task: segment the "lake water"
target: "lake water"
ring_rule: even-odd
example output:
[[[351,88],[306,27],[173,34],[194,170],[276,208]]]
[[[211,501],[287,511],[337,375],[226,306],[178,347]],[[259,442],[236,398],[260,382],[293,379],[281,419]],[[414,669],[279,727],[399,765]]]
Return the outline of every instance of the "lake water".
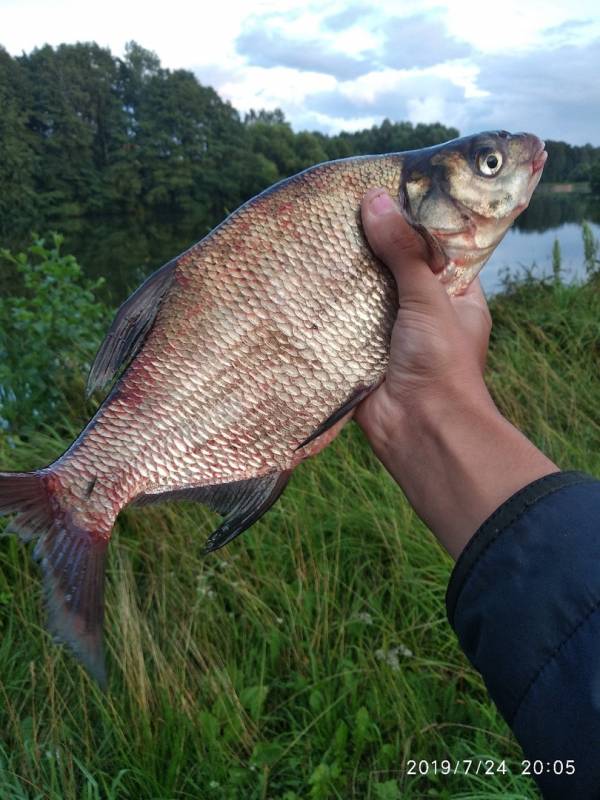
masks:
[[[513,274],[523,274],[532,268],[535,275],[552,275],[552,251],[555,240],[560,242],[562,277],[567,282],[584,279],[585,274],[582,231],[581,222],[587,220],[596,239],[600,239],[600,200],[584,194],[540,194],[534,196],[529,207],[517,220],[494,252],[481,274],[481,280],[487,295],[502,289],[502,278],[507,269]]]
[[[60,227],[66,234],[64,252],[73,252],[90,276],[103,276],[107,279],[106,298],[113,304],[118,304],[151,272],[209,232],[199,227],[193,216],[185,218],[141,217],[95,220],[73,220]],[[585,277],[581,223],[585,218],[589,221],[595,236],[600,239],[600,199],[583,194],[549,194],[537,193],[533,198],[529,208],[520,216],[492,256],[481,275],[483,285],[488,294],[498,291],[502,285],[502,276],[508,267],[513,274],[535,266],[535,274],[552,274],[552,247],[556,238],[560,243],[564,279],[568,281]]]

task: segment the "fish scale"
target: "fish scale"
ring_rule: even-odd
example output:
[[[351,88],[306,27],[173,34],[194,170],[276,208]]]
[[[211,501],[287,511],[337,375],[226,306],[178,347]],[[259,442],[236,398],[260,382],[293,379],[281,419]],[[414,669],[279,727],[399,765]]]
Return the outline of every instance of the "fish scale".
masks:
[[[197,500],[226,517],[206,543],[208,552],[222,546],[255,522],[278,498],[297,463],[325,447],[350,417],[356,404],[384,379],[398,298],[392,275],[374,256],[364,237],[360,219],[360,201],[368,190],[379,185],[398,199],[406,214],[444,263],[439,276],[450,294],[462,291],[479,271],[516,215],[527,205],[545,162],[542,142],[533,135],[491,132],[407,153],[352,158],[318,165],[267,190],[237,210],[205,238],[151,276],[120,308],[92,367],[89,384],[91,391],[116,380],[112,390],[77,440],[51,466],[33,473],[0,473],[0,514],[14,514],[10,528],[25,538],[38,538],[34,553],[44,572],[50,630],[65,642],[102,684],[105,678],[102,641],[103,579],[106,548],[116,516],[125,505],[180,499]]]
[[[121,380],[123,394],[140,393],[147,360],[154,364],[152,385],[145,388],[145,405],[135,411],[144,418],[131,425],[130,436],[137,438],[137,426],[152,430],[152,417],[168,414],[173,431],[185,429],[197,454],[196,462],[189,466],[164,452],[160,438],[155,445],[170,477],[156,474],[151,462],[140,465],[139,494],[148,486],[167,489],[196,482],[217,482],[242,479],[263,471],[290,466],[295,448],[332,411],[345,400],[354,387],[348,381],[376,382],[387,366],[389,333],[395,314],[395,290],[392,280],[377,264],[355,224],[361,196],[374,182],[398,190],[400,175],[397,159],[380,159],[372,163],[358,162],[365,174],[353,182],[354,195],[343,194],[343,206],[338,191],[345,188],[344,173],[330,168],[310,176],[320,191],[315,199],[307,188],[293,183],[282,191],[283,197],[273,194],[258,200],[184,257],[178,265],[172,291],[164,301],[142,353]],[[287,195],[297,203],[296,213],[302,214],[305,195],[321,219],[336,222],[336,259],[320,254],[319,231],[307,225],[291,226]],[[357,297],[350,288],[360,280],[365,307],[354,321],[344,307],[345,298]],[[238,228],[252,214],[255,233],[240,245]],[[175,344],[171,370],[160,362],[165,340]],[[263,242],[287,242],[291,237],[294,255],[288,259],[286,247],[262,249]],[[283,303],[271,301],[273,286],[292,287]],[[200,283],[207,304],[200,314],[196,310],[195,283]],[[206,431],[207,410],[218,409],[218,429]],[[110,400],[95,425],[99,433],[112,414]],[[279,355],[294,365],[294,381],[287,370],[278,370]],[[231,429],[230,415],[221,411],[231,404],[239,423]],[[224,444],[234,445],[239,439],[246,447],[223,452]],[[180,341],[197,343],[196,352],[176,345]],[[347,226],[339,225],[340,212],[350,220]],[[310,287],[320,281],[321,291],[316,296]],[[269,388],[260,383],[264,374],[270,375]],[[121,444],[122,455],[127,459],[127,442]],[[79,470],[77,462],[68,464],[67,469]],[[300,281],[296,264],[304,264]],[[321,403],[307,406],[316,396]]]

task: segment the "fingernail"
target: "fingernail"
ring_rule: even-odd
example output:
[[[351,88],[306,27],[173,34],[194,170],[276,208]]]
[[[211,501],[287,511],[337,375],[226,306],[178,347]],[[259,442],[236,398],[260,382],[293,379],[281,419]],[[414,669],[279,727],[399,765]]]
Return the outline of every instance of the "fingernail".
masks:
[[[370,202],[370,209],[374,215],[380,215],[390,212],[395,206],[393,200],[386,192],[382,192],[374,197]]]

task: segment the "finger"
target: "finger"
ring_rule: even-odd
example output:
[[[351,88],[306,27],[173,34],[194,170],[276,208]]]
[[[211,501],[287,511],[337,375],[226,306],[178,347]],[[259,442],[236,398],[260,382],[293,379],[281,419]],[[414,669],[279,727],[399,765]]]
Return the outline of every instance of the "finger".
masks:
[[[397,205],[384,189],[373,189],[366,194],[361,205],[363,226],[370,245],[374,252],[391,270],[396,280],[400,304],[405,305],[411,301],[435,305],[448,304],[449,300],[439,281],[434,275],[428,264],[429,250],[423,239],[407,221]]]

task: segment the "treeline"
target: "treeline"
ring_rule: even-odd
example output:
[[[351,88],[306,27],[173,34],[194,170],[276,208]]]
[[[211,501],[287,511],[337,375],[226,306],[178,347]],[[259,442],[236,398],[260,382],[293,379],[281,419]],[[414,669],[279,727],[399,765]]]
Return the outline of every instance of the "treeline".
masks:
[[[544,169],[543,178],[544,182],[575,182],[590,181],[595,167],[600,165],[600,147],[594,147],[589,144],[581,146],[576,146],[560,141],[546,140],[546,149],[548,153],[548,159]]]
[[[457,130],[443,126],[385,122],[372,130],[330,137],[319,133],[294,133],[281,112],[252,112],[244,118],[211,88],[200,84],[191,71],[164,69],[155,55],[135,43],[128,44],[124,58],[118,58],[92,42],[54,47],[46,46],[15,58],[0,48],[0,232],[49,223],[70,216],[144,211],[193,212],[209,229],[229,211],[270,184],[316,162],[354,154],[425,146],[456,136]]]
[[[427,146],[458,136],[458,130],[438,124],[383,123],[367,130],[330,136],[317,132],[293,132],[281,112],[252,112],[243,117],[211,88],[200,84],[191,71],[163,69],[156,55],[133,42],[127,46],[124,58],[114,57],[109,50],[92,43],[43,47],[15,58],[0,47],[0,234],[43,227],[70,217],[100,214],[133,214],[140,212],[192,213],[206,231],[246,199],[278,180],[314,163],[355,154],[396,151]],[[553,180],[573,180],[586,177],[586,170],[598,151],[589,147],[577,148],[558,142],[549,144],[551,155],[545,178]]]

